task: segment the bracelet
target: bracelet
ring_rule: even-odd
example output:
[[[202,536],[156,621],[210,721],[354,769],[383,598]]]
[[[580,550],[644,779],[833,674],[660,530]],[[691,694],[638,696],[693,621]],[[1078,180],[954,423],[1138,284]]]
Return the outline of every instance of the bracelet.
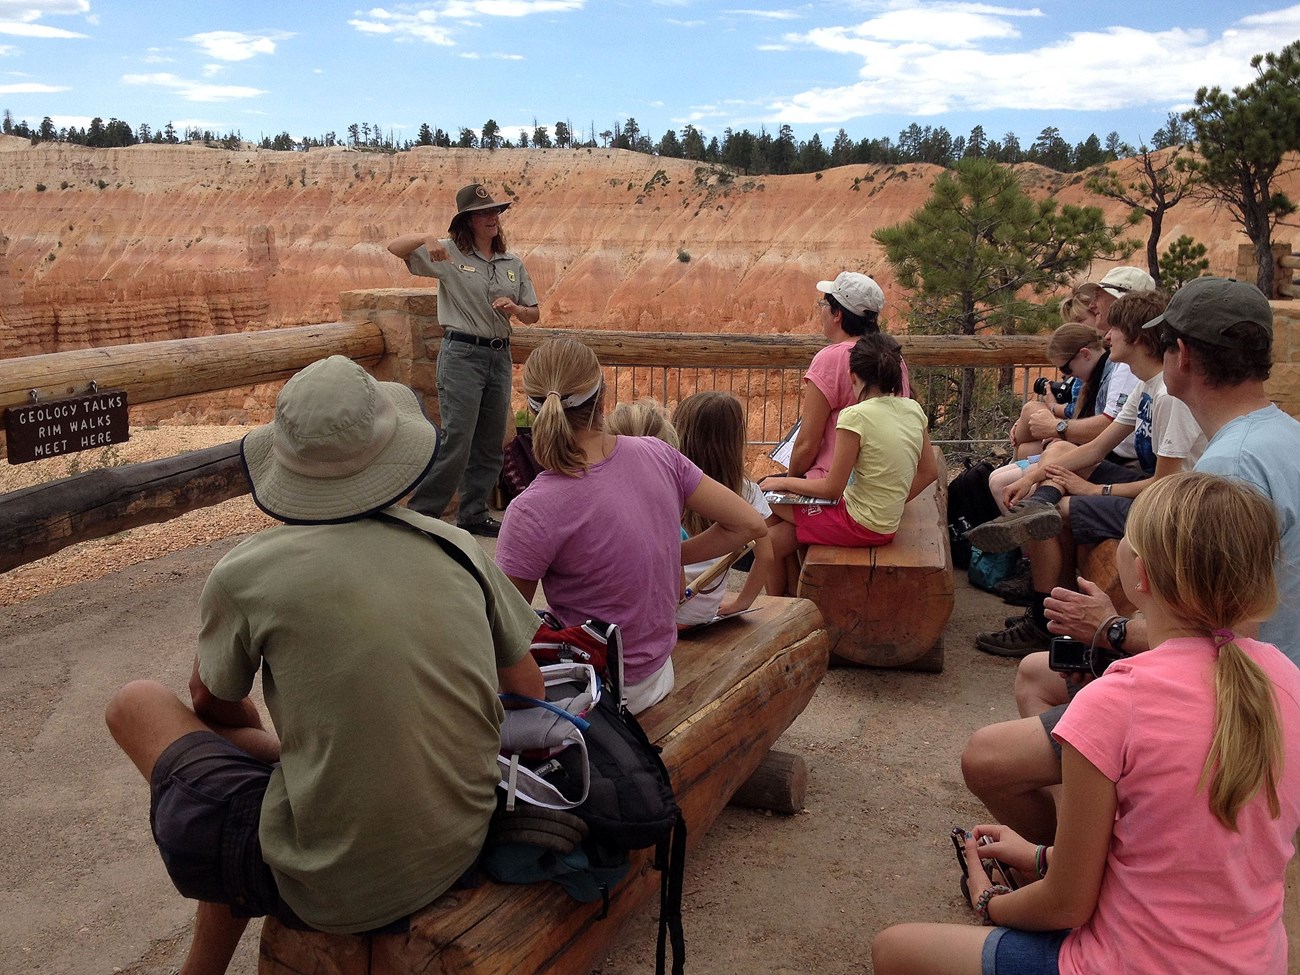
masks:
[[[1113,484],[1102,484],[1101,495],[1104,496],[1110,496],[1113,488]]]
[[[1047,849],[1046,845],[1038,845],[1035,850],[1034,859],[1034,863],[1035,871],[1039,879],[1045,878],[1047,871],[1047,859],[1046,855]]]
[[[984,889],[975,902],[974,911],[981,924],[992,927],[993,923],[989,916],[989,903],[993,897],[1012,892],[1008,886],[996,884]]]

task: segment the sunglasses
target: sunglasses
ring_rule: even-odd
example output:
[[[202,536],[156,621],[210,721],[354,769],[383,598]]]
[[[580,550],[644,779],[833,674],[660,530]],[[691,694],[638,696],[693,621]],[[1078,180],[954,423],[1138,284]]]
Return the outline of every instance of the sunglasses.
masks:
[[[1162,324],[1156,328],[1157,333],[1156,338],[1158,353],[1162,356],[1169,351],[1175,348],[1180,337],[1178,333],[1166,325]]]
[[[1075,359],[1084,349],[1080,348],[1063,363],[1057,367],[1064,377],[1073,377],[1072,365]]]

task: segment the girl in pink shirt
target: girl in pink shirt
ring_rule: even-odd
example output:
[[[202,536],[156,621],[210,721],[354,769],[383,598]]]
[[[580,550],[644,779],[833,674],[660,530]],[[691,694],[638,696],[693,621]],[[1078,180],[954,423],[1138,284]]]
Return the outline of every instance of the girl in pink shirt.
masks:
[[[1124,592],[1146,618],[1153,649],[1112,664],[1102,677],[1082,689],[1054,733],[1063,746],[1063,792],[1054,847],[1035,847],[1002,825],[977,826],[966,846],[972,908],[992,930],[970,926],[910,924],[890,928],[877,937],[872,953],[877,973],[1145,973],[1281,975],[1287,971],[1287,941],[1282,919],[1284,876],[1300,817],[1300,671],[1275,648],[1238,634],[1271,614],[1276,601],[1274,569],[1279,550],[1278,519],[1271,503],[1248,485],[1213,475],[1189,471],[1162,479],[1137,498],[1116,557]],[[980,855],[998,858],[1027,877],[1043,877],[1013,892],[991,883],[980,866]],[[994,841],[977,848],[981,835]]]

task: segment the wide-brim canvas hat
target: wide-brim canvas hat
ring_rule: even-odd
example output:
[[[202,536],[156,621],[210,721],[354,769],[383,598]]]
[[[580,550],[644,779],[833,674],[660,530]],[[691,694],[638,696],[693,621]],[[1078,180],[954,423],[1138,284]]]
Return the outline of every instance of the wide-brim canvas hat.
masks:
[[[816,288],[821,292],[833,296],[841,306],[858,315],[864,315],[869,312],[878,312],[883,308],[885,297],[882,288],[870,277],[863,273],[846,271],[841,273],[832,281],[819,281]]]
[[[456,198],[457,212],[449,225],[449,233],[454,228],[456,221],[464,215],[486,210],[504,211],[512,204],[508,201],[504,202],[495,201],[486,188],[482,184],[474,183],[461,188],[457,193]]]
[[[252,487],[252,497],[260,509],[278,520],[293,523],[329,523],[346,521],[378,511],[397,502],[417,484],[436,458],[441,438],[437,427],[425,418],[415,393],[403,384],[377,381],[351,360],[337,354],[306,367],[288,381],[277,397],[274,422],[251,431],[241,441],[241,456]]]
[[[1274,319],[1271,304],[1256,285],[1238,280],[1209,277],[1200,277],[1187,282],[1174,294],[1164,312],[1144,325],[1144,329],[1153,329],[1165,324],[1181,335],[1224,348],[1236,348],[1254,351],[1271,346]],[[1235,327],[1243,323],[1256,328],[1239,329]]]

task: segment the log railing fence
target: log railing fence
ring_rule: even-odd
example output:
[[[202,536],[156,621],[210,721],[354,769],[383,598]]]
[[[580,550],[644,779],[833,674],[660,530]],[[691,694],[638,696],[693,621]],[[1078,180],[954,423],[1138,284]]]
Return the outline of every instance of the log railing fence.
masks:
[[[437,417],[436,355],[440,330],[436,320],[436,293],[426,289],[387,289],[343,294],[344,322],[71,351],[0,361],[0,409],[30,402],[33,390],[45,400],[80,393],[92,379],[100,389],[124,389],[132,405],[283,380],[312,361],[338,353],[362,363],[381,379],[406,383],[420,394],[430,415]],[[0,496],[0,573],[73,544],[171,518],[248,492],[238,456],[237,441],[152,462],[95,470]],[[817,336],[745,335],[662,332],[621,332],[586,329],[516,328],[510,349],[517,365],[546,338],[563,335],[588,343],[605,366],[800,369],[824,343]],[[1047,362],[1045,336],[1006,337],[901,336],[908,364],[993,367],[1042,366]]]

